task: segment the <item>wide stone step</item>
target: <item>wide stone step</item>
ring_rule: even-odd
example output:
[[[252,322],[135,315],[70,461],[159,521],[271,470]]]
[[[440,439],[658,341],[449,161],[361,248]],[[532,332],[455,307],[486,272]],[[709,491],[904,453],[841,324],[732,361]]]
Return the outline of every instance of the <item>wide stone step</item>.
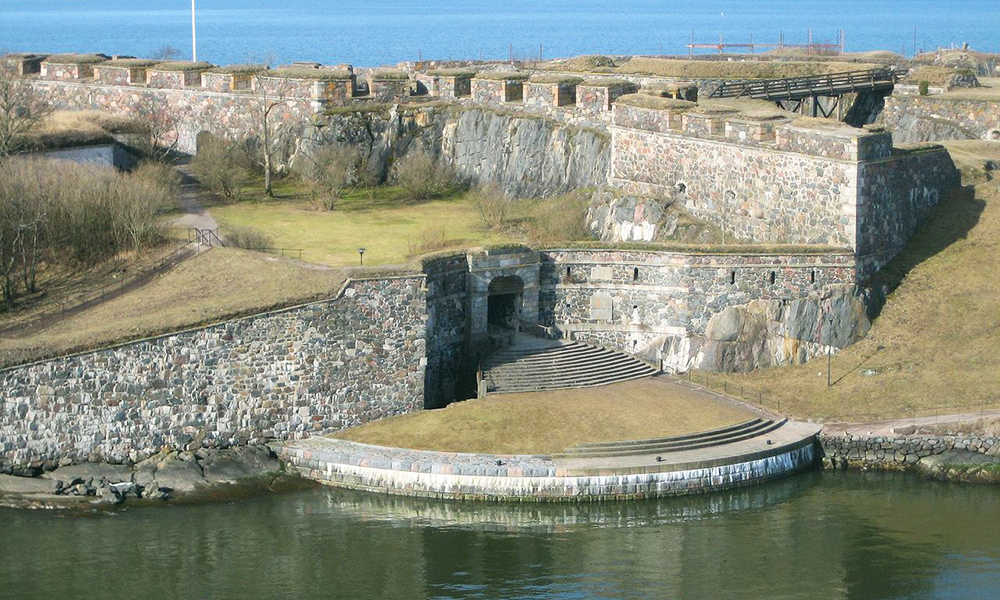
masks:
[[[586,368],[538,373],[527,371],[500,373],[489,372],[486,377],[491,380],[512,382],[521,381],[568,380],[610,375],[631,373],[635,371],[656,372],[652,368],[642,364],[638,365],[630,363],[607,365],[592,365]]]
[[[490,390],[491,393],[505,394],[510,393],[529,393],[541,391],[550,391],[570,389],[577,389],[597,387],[649,377],[653,373],[642,373],[634,375],[618,377],[583,383],[551,383],[538,386],[533,385],[521,387],[503,388],[499,390]]]
[[[786,423],[787,419],[778,421],[768,420],[759,426],[736,434],[719,436],[669,444],[645,446],[624,446],[619,449],[606,448],[602,451],[586,452],[578,452],[576,448],[571,448],[553,457],[566,458],[619,457],[658,454],[708,448],[746,440],[765,435],[778,429]]]
[[[494,391],[505,391],[509,390],[524,391],[530,391],[534,389],[560,389],[598,385],[642,377],[650,376],[656,373],[653,369],[645,367],[610,373],[605,373],[587,377],[576,377],[506,380],[500,380],[488,382]]]
[[[520,363],[511,363],[487,368],[491,372],[500,373],[523,372],[533,372],[537,373],[556,372],[567,370],[575,370],[591,368],[598,366],[619,366],[627,364],[634,364],[639,361],[619,355],[604,357],[600,359],[589,359],[567,360],[550,363],[531,365]]]

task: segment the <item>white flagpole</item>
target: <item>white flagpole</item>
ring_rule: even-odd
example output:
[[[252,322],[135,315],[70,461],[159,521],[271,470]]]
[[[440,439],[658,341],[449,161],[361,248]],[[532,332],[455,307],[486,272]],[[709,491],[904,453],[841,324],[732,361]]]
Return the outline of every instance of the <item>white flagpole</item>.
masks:
[[[192,62],[197,62],[196,37],[195,5],[195,0],[191,0],[192,10],[191,20],[192,24]]]

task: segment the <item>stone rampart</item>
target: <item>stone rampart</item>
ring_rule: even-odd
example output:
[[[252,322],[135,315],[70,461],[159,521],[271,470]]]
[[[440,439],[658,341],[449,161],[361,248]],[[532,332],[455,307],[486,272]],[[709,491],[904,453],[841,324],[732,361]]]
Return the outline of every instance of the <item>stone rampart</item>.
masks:
[[[0,468],[61,459],[119,462],[158,452],[165,445],[181,449],[195,438],[208,447],[222,447],[270,439],[297,439],[423,408],[426,303],[422,275],[348,281],[337,298],[115,347],[0,371]]]
[[[746,241],[839,246],[855,249],[868,262],[864,275],[874,272],[899,251],[927,213],[947,191],[959,186],[959,175],[946,150],[938,146],[906,151],[894,150],[889,132],[864,130],[834,125],[807,128],[784,119],[744,119],[738,114],[723,112],[700,113],[690,106],[662,110],[617,104],[613,110],[611,184],[631,194],[672,199],[683,204],[687,211],[720,227],[727,234]]]
[[[836,294],[850,292],[856,285],[854,259],[850,253],[782,254],[708,254],[648,251],[551,249],[542,251],[539,322],[566,337],[614,348],[660,363],[668,370],[684,371],[693,366],[723,370],[741,369],[739,363],[722,354],[735,349],[737,340],[766,347],[767,337],[779,339],[769,351],[775,365],[802,362],[835,341],[841,347],[857,339],[832,339],[821,330],[823,303]],[[760,330],[761,340],[741,340],[730,336],[720,322],[710,327],[713,318],[729,310],[741,309],[756,300],[770,307],[770,329]],[[756,362],[767,361],[764,356],[754,356]]]
[[[900,95],[894,94],[886,98],[883,116],[885,126],[892,131],[893,139],[896,143],[939,141],[955,139],[980,139],[1000,142],[1000,102],[952,97],[948,95],[926,96]]]
[[[469,350],[469,262],[465,252],[428,259],[424,264],[427,295],[427,363],[424,390],[426,408],[442,407],[454,399],[475,396],[475,383],[469,377],[478,362]]]

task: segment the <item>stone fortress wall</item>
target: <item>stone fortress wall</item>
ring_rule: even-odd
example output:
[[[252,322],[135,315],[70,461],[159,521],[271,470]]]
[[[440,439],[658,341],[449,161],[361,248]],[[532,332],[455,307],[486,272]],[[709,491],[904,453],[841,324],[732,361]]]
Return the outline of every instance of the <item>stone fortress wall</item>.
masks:
[[[426,349],[424,276],[414,275],[351,281],[332,299],[113,347],[0,371],[0,468],[63,460],[86,462],[91,456],[114,464],[157,453],[164,445],[182,449],[192,442],[210,447],[224,447],[273,439],[297,439],[423,408]]]
[[[353,281],[333,300],[0,372],[0,432],[4,441],[0,465],[63,458],[82,460],[92,454],[115,461],[168,444],[180,448],[197,436],[206,444],[226,445],[260,437],[290,439],[425,407],[441,406],[476,389],[475,370],[488,336],[489,285],[499,277],[521,280],[520,319],[527,330],[621,349],[678,372],[691,368],[738,370],[798,362],[858,340],[869,328],[863,286],[870,274],[897,253],[925,213],[957,180],[957,173],[942,148],[896,151],[887,133],[708,110],[683,103],[663,110],[616,101],[628,89],[573,83],[535,85],[516,78],[501,81],[457,75],[418,74],[408,81],[370,76],[366,96],[355,79],[334,81],[294,80],[276,118],[292,131],[307,132],[327,109],[367,102],[420,103],[421,98],[446,100],[461,113],[440,125],[431,121],[432,106],[384,126],[399,137],[407,127],[429,131],[441,150],[478,140],[480,166],[508,152],[480,141],[504,139],[503,132],[530,121],[556,122],[610,135],[609,181],[627,191],[678,198],[691,213],[724,225],[734,237],[771,246],[730,247],[725,251],[583,248],[500,248],[427,257],[420,273],[398,278]],[[109,74],[98,81],[80,71],[42,63],[45,75],[32,80],[57,107],[134,114],[151,101],[178,118],[178,150],[194,152],[201,132],[235,135],[252,131],[253,81],[202,72],[199,79],[162,77],[134,72]],[[507,145],[540,143],[532,137],[509,137]],[[504,109],[486,122],[479,106]],[[570,180],[576,163],[567,158],[562,176]],[[568,138],[556,136],[546,144],[566,147]]]

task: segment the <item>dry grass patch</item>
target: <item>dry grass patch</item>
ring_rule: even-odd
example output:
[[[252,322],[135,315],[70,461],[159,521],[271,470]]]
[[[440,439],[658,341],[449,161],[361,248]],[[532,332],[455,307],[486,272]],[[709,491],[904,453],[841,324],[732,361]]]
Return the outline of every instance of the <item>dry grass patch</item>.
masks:
[[[1000,103],[1000,77],[979,77],[980,88],[954,88],[941,95],[930,96],[934,99],[965,100],[993,102]]]
[[[749,412],[686,388],[661,380],[648,378],[604,387],[523,394],[507,394],[455,403],[444,409],[420,412],[382,420],[344,431],[332,436],[362,443],[428,450],[504,454],[552,454],[581,443],[653,438],[711,429],[741,422],[753,417]]]
[[[0,366],[7,366],[147,337],[317,299],[332,297],[346,277],[342,271],[310,269],[269,255],[229,248],[216,248],[204,254],[186,261],[144,287],[24,338],[3,337],[0,341]]]
[[[31,132],[18,142],[21,147],[32,149],[54,149],[101,143],[109,143],[113,141],[112,133],[134,133],[142,131],[142,126],[139,122],[97,111],[54,111],[38,124]]]

